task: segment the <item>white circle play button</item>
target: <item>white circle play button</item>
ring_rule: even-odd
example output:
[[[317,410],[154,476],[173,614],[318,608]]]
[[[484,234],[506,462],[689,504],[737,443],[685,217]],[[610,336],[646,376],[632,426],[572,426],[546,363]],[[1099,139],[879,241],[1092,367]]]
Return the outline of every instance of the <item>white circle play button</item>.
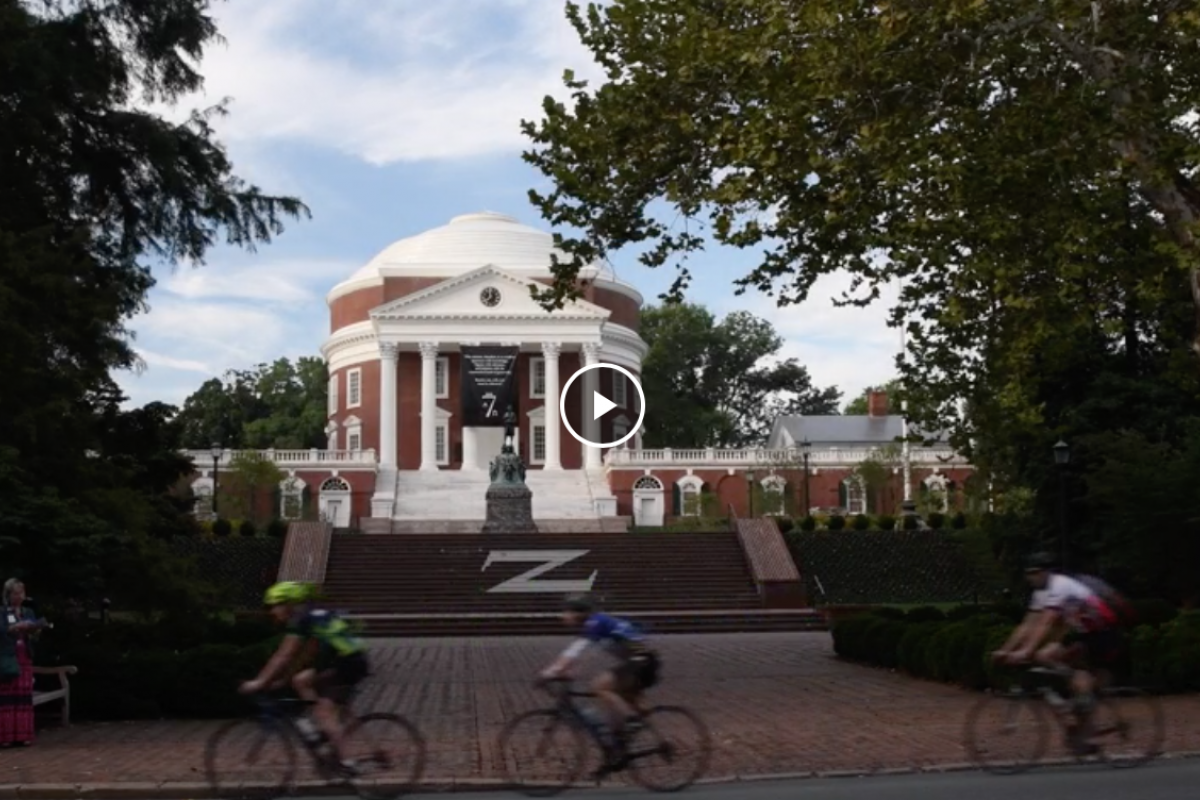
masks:
[[[645,413],[645,396],[639,381],[626,369],[618,365],[606,363],[598,363],[581,368],[571,375],[562,388],[559,397],[560,418],[570,435],[585,446],[608,448],[619,446],[634,436],[641,429]],[[591,441],[585,438],[572,427],[566,407],[566,398],[573,383],[588,372],[603,369],[611,370],[627,378],[636,391],[639,399],[636,423],[620,438],[610,442]],[[618,404],[598,391],[592,390],[590,397],[584,395],[584,412],[582,416],[584,420],[599,420],[607,414],[618,408]]]

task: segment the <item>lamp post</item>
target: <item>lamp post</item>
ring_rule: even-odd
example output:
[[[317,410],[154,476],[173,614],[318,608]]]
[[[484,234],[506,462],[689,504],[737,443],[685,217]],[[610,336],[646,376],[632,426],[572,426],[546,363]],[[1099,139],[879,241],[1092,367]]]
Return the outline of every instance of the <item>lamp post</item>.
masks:
[[[810,455],[812,444],[806,437],[801,444],[804,474],[804,515],[806,519],[811,513],[810,482]]]
[[[219,463],[223,450],[219,443],[212,443],[210,451],[213,462],[213,480],[212,487],[211,508],[214,519],[218,517],[218,502],[217,498],[218,482],[218,469]]]
[[[747,478],[748,500],[749,512],[748,517],[753,518],[754,516],[754,504],[753,499],[756,474],[753,469],[747,469]]]
[[[1066,570],[1068,566],[1069,550],[1068,540],[1069,536],[1066,473],[1070,460],[1070,447],[1064,440],[1059,440],[1053,447],[1053,457],[1059,476],[1059,506],[1061,549],[1061,569]]]

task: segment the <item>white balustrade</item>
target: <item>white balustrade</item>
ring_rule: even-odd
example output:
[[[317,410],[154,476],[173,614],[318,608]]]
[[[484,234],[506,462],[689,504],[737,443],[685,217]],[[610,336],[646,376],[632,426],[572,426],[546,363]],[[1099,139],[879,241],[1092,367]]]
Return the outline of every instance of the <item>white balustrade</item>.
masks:
[[[746,448],[742,449],[651,449],[643,450],[611,449],[605,462],[609,467],[692,466],[714,466],[720,468],[745,467],[801,467],[805,461],[801,449],[777,449]],[[873,459],[882,461],[899,463],[899,457],[883,457],[878,450],[870,448],[823,448],[811,450],[808,455],[809,467],[854,465]],[[966,459],[947,447],[918,448],[910,450],[911,463],[918,465],[968,465]]]
[[[256,452],[277,465],[286,467],[323,466],[358,466],[367,465],[374,466],[377,462],[376,454],[373,449],[361,450],[322,450],[316,449],[294,450],[275,450],[270,449],[254,451],[224,450],[218,460],[218,467],[227,469],[239,452]],[[213,460],[211,450],[188,450],[184,452],[198,468],[211,467]]]

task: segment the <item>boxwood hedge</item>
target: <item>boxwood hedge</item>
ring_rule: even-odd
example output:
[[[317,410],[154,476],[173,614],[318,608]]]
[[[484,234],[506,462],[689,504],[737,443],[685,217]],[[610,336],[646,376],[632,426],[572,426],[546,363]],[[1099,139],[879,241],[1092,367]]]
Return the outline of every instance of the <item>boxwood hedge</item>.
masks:
[[[842,658],[880,667],[899,670],[916,677],[958,684],[975,690],[1008,685],[1012,673],[990,662],[990,653],[1002,646],[1023,614],[1020,605],[960,606],[946,613],[936,608],[917,608],[906,612],[893,608],[881,608],[834,622],[832,633],[835,652]],[[1200,611],[1167,614],[1157,601],[1137,605],[1149,611],[1157,610],[1157,615],[1138,615],[1144,622],[1129,632],[1126,658],[1116,666],[1119,680],[1155,691],[1176,693],[1200,690]]]

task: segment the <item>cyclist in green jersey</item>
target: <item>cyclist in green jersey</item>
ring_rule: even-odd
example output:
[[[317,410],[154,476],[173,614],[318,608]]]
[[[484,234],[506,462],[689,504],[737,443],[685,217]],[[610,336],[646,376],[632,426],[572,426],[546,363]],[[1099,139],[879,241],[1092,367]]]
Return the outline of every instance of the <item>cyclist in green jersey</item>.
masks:
[[[280,685],[288,668],[300,662],[308,665],[292,676],[291,683],[301,698],[313,703],[315,720],[327,737],[338,758],[342,759],[342,732],[339,710],[348,701],[355,686],[370,673],[364,645],[355,635],[348,622],[335,612],[316,606],[313,601],[314,587],[303,583],[281,582],[267,590],[264,600],[275,620],[287,626],[287,635],[255,679],[244,683],[240,689],[249,695]]]

